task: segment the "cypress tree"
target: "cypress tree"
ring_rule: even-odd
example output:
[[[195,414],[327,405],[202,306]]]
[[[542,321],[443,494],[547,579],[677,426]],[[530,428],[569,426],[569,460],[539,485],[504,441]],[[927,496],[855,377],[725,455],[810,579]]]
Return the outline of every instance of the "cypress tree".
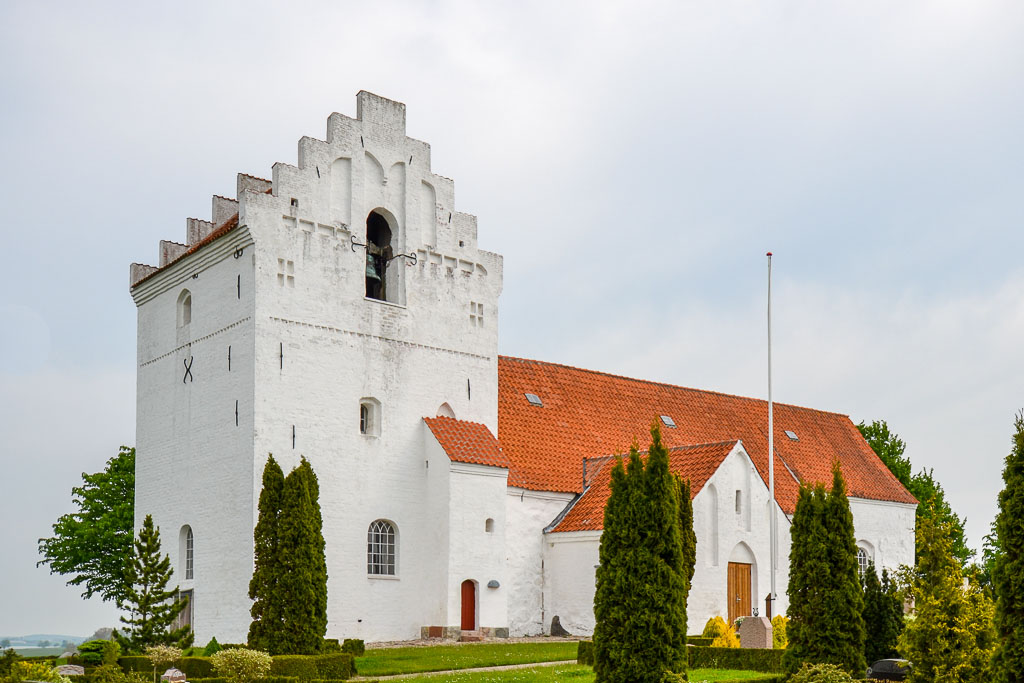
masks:
[[[652,442],[646,468],[634,443],[625,466],[620,459],[611,472],[611,493],[606,505],[595,596],[595,672],[597,683],[660,682],[667,671],[685,674],[686,662],[685,640],[687,575],[680,523],[679,486],[669,471],[668,451],[661,442],[660,431],[656,424],[651,428]]]
[[[127,561],[124,575],[126,584],[124,597],[118,600],[118,607],[129,612],[129,617],[121,616],[120,621],[127,626],[122,633],[115,631],[114,636],[124,652],[140,652],[148,646],[164,644],[185,647],[191,645],[192,635],[190,627],[186,626],[172,631],[171,626],[187,604],[187,599],[178,599],[178,587],[168,590],[167,586],[172,574],[169,555],[161,555],[159,531],[154,525],[151,515],[147,515],[137,537],[133,543],[133,552]]]
[[[280,570],[276,589],[282,599],[280,637],[274,639],[277,651],[271,650],[271,654],[312,654],[321,649],[323,634],[317,627],[315,601],[317,593],[316,585],[319,565],[317,557],[318,545],[315,530],[315,517],[307,478],[297,467],[285,477],[281,512],[278,525],[278,559]]]
[[[682,480],[676,477],[677,493],[679,504],[679,524],[681,537],[683,560],[681,572],[685,578],[687,597],[692,585],[692,578],[695,570],[696,552],[696,545],[697,541],[693,525],[693,510],[691,492],[691,485],[689,480]]]
[[[863,577],[865,637],[865,660],[868,665],[881,659],[898,657],[897,646],[898,639],[903,627],[903,615],[902,602],[897,593],[895,584],[890,579],[887,570],[883,570],[882,581],[879,580],[875,565],[871,562]]]
[[[314,563],[312,585],[313,591],[309,599],[312,603],[314,616],[311,625],[312,630],[319,634],[316,651],[321,651],[323,637],[326,633],[327,623],[327,581],[328,577],[325,553],[325,540],[323,534],[323,523],[321,509],[319,502],[319,485],[317,476],[308,461],[302,457],[297,471],[303,476],[309,493],[312,509],[312,519],[314,547]]]
[[[863,617],[863,593],[860,580],[852,513],[849,506],[844,480],[837,461],[833,466],[833,483],[826,500],[824,523],[827,540],[826,552],[831,570],[827,575],[829,592],[819,637],[830,644],[828,655],[824,662],[839,665],[849,673],[858,674],[866,668],[864,653],[865,629]]]
[[[281,568],[278,556],[278,528],[283,499],[284,474],[277,462],[269,455],[263,473],[258,518],[254,531],[254,571],[249,587],[249,596],[253,601],[250,612],[252,619],[248,635],[248,646],[262,651],[275,652],[279,650],[275,640],[281,631],[282,607],[280,594],[277,589]]]
[[[631,500],[630,489],[633,479],[628,477],[623,461],[620,457],[612,468],[610,482],[610,494],[604,512],[603,528],[599,549],[599,565],[596,571],[594,647],[594,667],[597,683],[619,680],[619,673],[628,659],[628,643],[623,641],[622,635],[630,610],[626,593],[628,569],[625,565],[625,552],[628,547],[630,531],[626,525],[626,518]],[[629,454],[630,461],[640,460],[635,443]]]
[[[999,495],[999,509],[995,523],[996,540],[1001,552],[996,555],[992,576],[996,602],[995,613],[999,644],[994,661],[997,680],[1009,683],[1024,682],[1024,411],[1016,416],[1012,451],[1006,458],[1003,472],[1004,488]]]
[[[818,638],[824,617],[827,589],[827,577],[831,569],[825,552],[826,536],[823,520],[824,504],[826,496],[822,485],[812,486],[805,483],[801,485],[791,527],[791,541],[789,578],[787,592],[789,599],[787,634],[789,642],[783,656],[784,669],[790,673],[795,673],[804,662],[826,662],[826,647]]]

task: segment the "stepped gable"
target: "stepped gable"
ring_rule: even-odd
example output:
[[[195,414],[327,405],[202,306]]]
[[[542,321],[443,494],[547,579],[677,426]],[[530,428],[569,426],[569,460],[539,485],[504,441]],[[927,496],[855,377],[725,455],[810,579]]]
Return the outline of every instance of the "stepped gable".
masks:
[[[497,440],[486,426],[480,423],[465,421],[443,416],[424,418],[424,421],[451,460],[461,462],[505,468],[509,468],[510,464],[508,459],[504,454]]]
[[[501,356],[498,362],[499,384],[499,442],[511,464],[508,485],[534,490],[582,492],[582,459],[627,452],[634,439],[643,447],[649,442],[648,430],[652,422],[665,414],[676,423],[675,429],[662,425],[663,440],[668,448],[740,440],[763,478],[767,483],[767,401],[629,378],[540,361]],[[876,456],[848,416],[778,403],[774,404],[776,497],[784,512],[794,512],[800,481],[830,484],[832,461],[839,460],[851,497],[915,504],[915,500]],[[524,394],[537,394],[544,406],[531,405]],[[798,440],[787,437],[786,430],[793,432]]]
[[[611,473],[617,457],[607,457],[595,460],[588,460],[588,488],[569,511],[551,531],[556,532],[603,530],[603,515],[610,493]],[[727,441],[718,443],[679,447],[669,450],[669,471],[690,482],[692,499],[700,491],[739,441]],[[591,468],[599,468],[592,475]]]

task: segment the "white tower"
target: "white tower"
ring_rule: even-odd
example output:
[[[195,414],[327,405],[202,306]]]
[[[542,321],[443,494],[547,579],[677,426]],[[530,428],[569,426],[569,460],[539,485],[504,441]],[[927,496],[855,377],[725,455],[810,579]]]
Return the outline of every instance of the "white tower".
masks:
[[[198,643],[215,635],[221,642],[244,642],[249,624],[248,584],[252,571],[252,541],[263,467],[270,452],[287,472],[305,455],[319,476],[329,576],[328,637],[417,638],[423,625],[458,623],[452,595],[461,580],[450,571],[464,541],[453,527],[458,512],[447,462],[433,461],[423,418],[441,415],[481,423],[497,434],[497,304],[502,285],[502,257],[477,248],[476,217],[454,211],[454,182],[430,171],[430,145],[405,136],[405,105],[360,91],[356,119],[335,113],[329,117],[326,140],[300,139],[297,166],[274,164],[272,181],[239,174],[236,199],[214,197],[212,221],[187,219],[188,244],[161,242],[160,267],[131,265],[131,292],[138,308],[138,353],[136,522],[153,513],[182,590],[193,590],[192,617]],[[508,622],[501,591],[480,595],[480,615],[499,628]],[[381,545],[368,556],[368,538]],[[505,518],[498,509],[487,518]]]

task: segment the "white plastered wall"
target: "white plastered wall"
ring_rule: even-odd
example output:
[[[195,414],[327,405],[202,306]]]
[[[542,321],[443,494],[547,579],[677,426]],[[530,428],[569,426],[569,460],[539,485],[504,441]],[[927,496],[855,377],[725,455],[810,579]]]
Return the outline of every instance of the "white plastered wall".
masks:
[[[849,498],[854,519],[855,535],[858,545],[868,551],[869,558],[874,562],[879,576],[885,568],[891,572],[901,565],[913,566],[915,559],[915,535],[916,505],[878,501],[859,498]]]
[[[509,588],[508,603],[510,636],[538,635],[549,631],[551,613],[545,604],[545,599],[549,592],[545,590],[545,535],[542,530],[559,515],[573,498],[575,494],[553,492],[533,491],[516,487],[508,487],[505,494],[506,517],[506,568]]]

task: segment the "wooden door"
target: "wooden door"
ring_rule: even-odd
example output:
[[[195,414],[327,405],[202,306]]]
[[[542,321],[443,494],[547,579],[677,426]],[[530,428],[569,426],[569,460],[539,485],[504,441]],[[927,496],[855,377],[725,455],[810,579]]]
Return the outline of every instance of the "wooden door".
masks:
[[[476,607],[475,603],[476,591],[475,583],[471,580],[465,580],[461,586],[461,629],[465,631],[471,631],[476,629],[475,617]]]
[[[728,567],[727,583],[728,587],[727,601],[728,605],[728,620],[731,625],[738,617],[751,615],[751,564],[729,562]]]

